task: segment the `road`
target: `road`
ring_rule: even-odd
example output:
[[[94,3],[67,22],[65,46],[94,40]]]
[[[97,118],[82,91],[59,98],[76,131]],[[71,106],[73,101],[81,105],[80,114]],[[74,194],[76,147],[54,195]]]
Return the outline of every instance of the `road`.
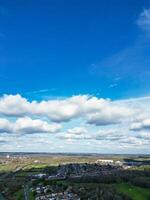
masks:
[[[29,197],[29,192],[28,185],[24,186],[23,185],[24,195],[24,199],[26,200],[30,200]]]

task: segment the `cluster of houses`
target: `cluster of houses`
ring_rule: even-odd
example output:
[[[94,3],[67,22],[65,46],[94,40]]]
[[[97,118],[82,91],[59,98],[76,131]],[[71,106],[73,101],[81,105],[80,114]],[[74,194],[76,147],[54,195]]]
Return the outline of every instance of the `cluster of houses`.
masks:
[[[114,170],[122,169],[122,165],[119,163],[118,163],[114,165],[113,162],[107,161],[100,162],[99,159],[97,162],[92,164],[86,163],[72,163],[64,165],[59,165],[56,173],[51,175],[43,173],[35,174],[37,175],[32,176],[32,179],[44,178],[50,180],[62,180],[70,177],[71,178],[76,178],[84,176],[97,176],[99,175],[111,173]]]
[[[18,162],[18,163],[26,161],[26,160],[31,159],[29,157],[25,156],[11,156],[8,154],[5,156],[1,156],[0,159],[0,164],[10,164],[14,162]]]
[[[109,164],[105,165],[101,165],[96,163],[92,164],[85,163],[81,164],[74,163],[72,164],[68,164],[59,166],[58,169],[57,173],[57,177],[73,177],[90,176],[94,176],[99,175],[110,172],[114,170],[122,168],[122,166],[120,165],[111,165]]]
[[[86,163],[73,163],[61,165],[58,166],[58,169],[56,173],[52,175],[42,173],[35,175],[31,178],[45,178],[49,180],[58,180],[62,179],[62,180],[70,177],[71,178],[75,178],[85,176],[96,176],[104,174],[108,174],[115,170],[123,169],[127,169],[133,166],[139,165],[139,163],[135,162],[136,163],[130,162],[126,162],[117,160],[117,161],[112,160],[100,159],[93,163],[92,164]]]
[[[72,191],[72,187],[68,187],[67,189],[63,191],[51,189],[53,188],[49,185],[45,186],[39,185],[35,188],[36,195],[35,200],[80,200],[80,197],[76,193]],[[31,190],[33,191],[33,187]]]
[[[91,164],[87,163],[72,163],[63,165],[59,165],[57,170],[55,174],[52,174],[40,173],[33,176],[31,177],[34,179],[55,180],[63,180],[69,178],[76,178],[86,176],[98,176],[111,174],[114,171],[121,169],[125,169],[125,167],[129,167],[131,163],[120,161],[108,160],[100,159],[95,162],[96,163]],[[42,185],[38,185],[33,189],[36,195],[36,196],[35,200],[80,200],[80,198],[77,192],[76,190],[76,192],[70,187],[63,189],[54,188],[50,185],[45,186],[41,184]]]

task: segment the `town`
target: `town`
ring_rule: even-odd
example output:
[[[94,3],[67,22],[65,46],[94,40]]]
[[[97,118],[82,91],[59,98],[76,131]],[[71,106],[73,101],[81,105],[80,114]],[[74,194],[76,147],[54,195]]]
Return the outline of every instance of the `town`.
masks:
[[[150,176],[150,162],[149,157],[143,157],[143,158],[136,156],[110,156],[108,157],[96,155],[43,155],[12,155],[7,154],[0,157],[0,193],[5,200],[73,200],[102,199],[118,199],[127,200],[131,198],[118,190],[123,184],[132,187],[136,184],[139,188],[144,187],[146,191],[150,186],[149,178]]]
[[[46,181],[50,181],[72,180],[76,180],[85,177],[89,179],[93,177],[97,178],[101,176],[102,177],[107,177],[118,173],[118,174],[123,170],[128,169],[134,166],[138,166],[141,165],[141,162],[137,163],[138,162],[127,162],[115,161],[111,160],[101,159],[92,164],[84,163],[72,163],[63,165],[59,165],[55,174],[49,176],[49,174],[39,174],[32,176],[32,181],[35,181],[35,179],[40,179]],[[66,199],[71,200],[76,199],[80,199],[79,195],[80,191],[75,190],[71,187],[70,186],[66,188],[61,187],[61,191],[56,187],[49,185],[43,185],[42,182],[37,185],[37,187],[31,189],[36,195],[36,200],[44,200],[48,199],[52,200],[59,199]],[[84,188],[81,189],[84,190]]]

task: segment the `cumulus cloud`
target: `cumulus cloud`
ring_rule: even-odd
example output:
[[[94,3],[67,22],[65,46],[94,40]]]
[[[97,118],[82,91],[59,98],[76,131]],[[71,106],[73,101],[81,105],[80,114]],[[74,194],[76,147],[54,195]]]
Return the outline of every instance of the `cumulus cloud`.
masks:
[[[132,116],[134,112],[132,109],[131,109],[109,105],[109,106],[104,107],[104,109],[100,112],[95,113],[88,116],[88,118],[87,122],[90,124],[94,124],[98,126],[100,125],[104,125],[115,124],[120,123],[122,120]]]
[[[98,109],[102,109],[103,105],[107,101],[103,99],[99,99],[95,97],[91,97],[87,95],[83,95],[75,96],[68,98],[64,100],[51,100],[38,102],[34,101],[30,102],[26,99],[24,98],[20,95],[4,95],[0,100],[0,114],[6,115],[9,116],[18,116],[31,115],[45,115],[49,117],[52,121],[58,121],[56,122],[63,121],[67,121],[73,118],[78,117],[84,113],[88,112],[92,112]]]
[[[12,132],[12,127],[13,129],[12,123],[6,119],[0,118],[0,133],[4,133],[4,132],[8,133]]]
[[[28,133],[54,133],[59,131],[61,127],[61,125],[59,124],[49,124],[48,122],[37,119],[34,119],[34,120],[28,117],[23,117],[25,118],[21,118],[16,121],[15,128],[16,130],[21,132]]]
[[[10,146],[11,144],[16,145],[15,143],[18,139],[18,145],[23,145],[23,141],[28,141],[31,147],[33,146],[30,141],[32,136],[34,139],[34,149],[37,146],[45,143],[47,146],[52,142],[58,144],[63,140],[77,142],[82,140],[82,144],[88,141],[93,144],[98,143],[109,145],[122,145],[122,147],[127,146],[137,146],[148,145],[150,141],[149,136],[149,127],[150,105],[150,97],[138,98],[123,100],[118,100],[112,101],[109,99],[105,99],[87,95],[82,95],[67,97],[63,99],[39,101],[30,101],[20,95],[5,95],[0,98],[0,136],[3,136],[2,140],[5,140],[7,136],[7,142],[11,141]],[[38,137],[43,138],[40,143],[36,135],[31,133],[38,133]],[[50,134],[42,134],[45,133],[54,133],[58,132],[54,137]],[[64,126],[61,130],[61,126],[60,122],[66,122],[62,124]],[[72,122],[71,119],[75,119]],[[19,133],[21,137],[18,137]]]
[[[96,140],[102,140],[117,141],[123,139],[126,135],[123,133],[119,132],[115,130],[104,130],[102,131],[97,131],[99,132],[95,134],[94,137]]]
[[[132,123],[130,127],[131,130],[136,131],[145,130],[146,129],[150,131],[150,118],[146,118],[148,119],[144,119],[144,120]]]
[[[137,138],[142,139],[143,139],[150,142],[150,132],[144,131],[139,132],[136,136]]]
[[[132,136],[128,136],[130,137],[125,137],[120,140],[119,141],[120,144],[124,144],[132,146],[141,146],[147,144],[147,141],[139,139],[139,138]]]
[[[68,121],[72,119],[81,117],[87,120],[88,123],[98,125],[102,125],[118,123],[123,119],[133,114],[134,110],[122,106],[116,105],[111,101],[107,99],[99,98],[91,96],[85,95],[72,96],[63,100],[51,100],[38,102],[34,101],[30,102],[25,98],[19,95],[4,95],[0,100],[0,114],[7,116],[15,116],[15,117],[28,115],[31,116],[43,116],[47,117],[52,121],[57,122],[61,122]]]
[[[79,148],[84,148],[80,150],[85,151],[88,149],[87,143],[91,144],[93,153],[96,148],[100,153],[101,149],[110,149],[110,153],[112,148],[116,149],[116,147],[124,149],[132,148],[131,152],[140,145],[140,149],[144,148],[146,152],[148,152],[150,141],[149,121],[150,111],[150,97],[136,98],[124,100],[118,100],[112,101],[108,99],[103,99],[86,95],[80,95],[58,100],[51,100],[36,102],[38,101],[29,101],[25,98],[19,95],[6,95],[0,98],[0,131],[1,151],[4,148],[11,151],[13,149],[18,150],[19,146],[27,151],[39,151],[39,146],[45,151],[51,151],[52,145],[55,149],[59,149],[59,146],[66,143],[70,143],[70,150],[66,149],[66,151],[71,151],[76,148],[75,144],[79,143]],[[60,122],[66,122],[61,124],[64,126],[61,130],[61,126]],[[57,134],[44,134],[47,133],[54,133],[57,132]],[[72,121],[68,120],[75,119]]]
[[[75,127],[71,129],[69,129],[65,132],[61,132],[61,133],[57,135],[57,138],[62,139],[71,140],[86,139],[90,139],[93,137],[89,135],[88,134],[88,130],[84,127]]]
[[[59,124],[48,124],[48,122],[37,119],[34,119],[34,120],[28,117],[18,118],[15,122],[12,122],[6,119],[0,119],[0,133],[21,133],[25,134],[36,133],[54,133],[59,131],[61,127],[61,125]]]
[[[112,143],[121,146],[130,146],[128,147],[136,146],[149,145],[150,139],[150,134],[144,132],[139,134],[132,134],[129,132],[124,132],[120,131],[120,132],[116,130],[107,130],[103,131],[100,131],[91,138],[100,141],[102,141],[104,143],[109,142],[111,146]]]
[[[3,115],[10,116],[14,116],[16,117],[25,115],[30,112],[32,111],[30,110],[29,112],[29,107],[31,107],[29,102],[24,98],[19,95],[4,95],[4,96],[0,98],[0,114]],[[33,102],[32,105],[32,107],[37,103],[35,102]]]

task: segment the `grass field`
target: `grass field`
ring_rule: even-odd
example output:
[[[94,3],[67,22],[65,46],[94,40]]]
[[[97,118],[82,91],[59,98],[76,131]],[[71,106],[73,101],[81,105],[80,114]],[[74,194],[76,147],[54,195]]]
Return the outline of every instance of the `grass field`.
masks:
[[[24,194],[22,189],[20,190],[18,190],[14,195],[14,196],[17,200],[21,200],[24,199]]]
[[[118,192],[123,193],[127,195],[133,199],[134,200],[150,200],[150,190],[148,189],[143,188],[131,185],[127,183],[121,183],[116,185]]]

